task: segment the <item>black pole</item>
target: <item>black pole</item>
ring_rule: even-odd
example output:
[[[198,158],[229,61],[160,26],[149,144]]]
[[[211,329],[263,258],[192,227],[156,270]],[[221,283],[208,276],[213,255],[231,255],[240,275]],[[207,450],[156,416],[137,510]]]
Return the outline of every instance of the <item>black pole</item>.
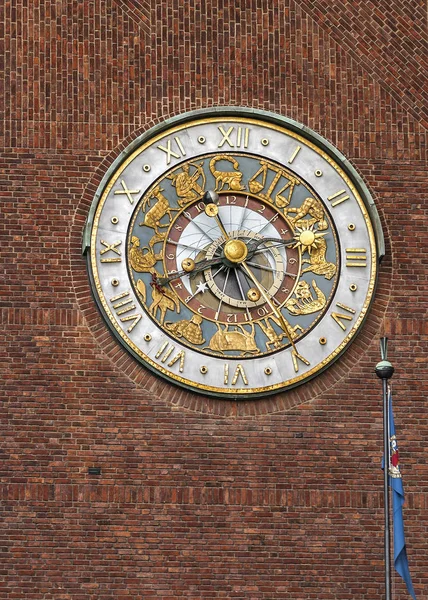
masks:
[[[391,574],[390,551],[390,502],[389,477],[390,455],[389,413],[388,379],[392,377],[394,369],[389,361],[387,361],[387,346],[388,338],[384,337],[380,341],[381,356],[382,360],[376,365],[375,372],[378,377],[382,379],[383,393],[383,431],[384,453],[384,553],[385,575],[385,600],[391,600]]]

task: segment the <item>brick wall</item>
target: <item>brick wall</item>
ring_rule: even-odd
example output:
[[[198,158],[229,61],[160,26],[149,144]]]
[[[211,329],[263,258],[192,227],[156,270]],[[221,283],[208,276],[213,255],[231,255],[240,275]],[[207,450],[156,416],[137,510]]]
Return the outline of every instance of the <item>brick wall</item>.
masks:
[[[379,336],[385,332],[390,338],[389,357],[396,368],[394,379],[395,414],[407,500],[405,518],[409,558],[418,599],[428,598],[428,468],[425,453],[428,424],[426,405],[427,380],[426,219],[428,102],[427,6],[425,0],[257,1],[97,0],[6,0],[0,8],[0,57],[3,84],[0,88],[1,270],[0,326],[2,383],[0,598],[29,600],[212,599],[383,599],[383,480],[379,466],[382,450],[381,388],[372,370],[379,359]],[[277,112],[313,128],[339,148],[362,174],[378,206],[388,249],[382,266],[375,303],[361,334],[341,360],[314,381],[291,392],[255,402],[217,401],[170,386],[139,366],[115,343],[94,306],[81,251],[82,231],[93,195],[108,166],[135,137],[163,120],[186,110],[219,105],[249,106]],[[403,583],[393,576],[395,598],[408,598]],[[87,473],[92,465],[102,468],[99,477]]]

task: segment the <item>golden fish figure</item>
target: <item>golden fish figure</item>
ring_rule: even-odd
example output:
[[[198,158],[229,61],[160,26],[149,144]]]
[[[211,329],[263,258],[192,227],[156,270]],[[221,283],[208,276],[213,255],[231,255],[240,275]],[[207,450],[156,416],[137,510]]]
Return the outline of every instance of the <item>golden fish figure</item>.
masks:
[[[140,293],[145,304],[146,302],[146,288],[145,284],[143,280],[139,279],[140,280],[137,280],[136,284],[138,292]]]

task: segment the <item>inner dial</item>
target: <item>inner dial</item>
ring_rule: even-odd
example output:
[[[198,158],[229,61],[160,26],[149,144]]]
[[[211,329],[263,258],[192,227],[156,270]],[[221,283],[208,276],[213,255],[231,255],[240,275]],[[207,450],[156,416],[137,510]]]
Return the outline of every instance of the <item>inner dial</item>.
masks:
[[[188,271],[185,275],[170,282],[175,292],[188,308],[209,320],[224,323],[246,323],[273,315],[272,306],[265,300],[265,293],[276,308],[280,308],[292,294],[299,278],[301,267],[300,250],[293,239],[293,228],[284,216],[271,205],[247,194],[221,193],[216,207],[206,205],[200,201],[180,211],[171,225],[165,246],[165,273]],[[209,261],[209,265],[203,270],[204,261]]]
[[[220,298],[228,305],[240,308],[248,309],[254,319],[254,308],[267,303],[260,293],[250,293],[250,290],[254,290],[254,283],[250,282],[240,266],[244,259],[247,265],[251,267],[257,279],[269,295],[273,296],[281,291],[281,286],[286,276],[286,261],[275,243],[271,241],[260,243],[255,252],[251,254],[251,240],[262,241],[264,236],[245,229],[229,232],[229,240],[222,236],[207,248],[206,258],[210,259],[219,255],[219,251],[225,254],[225,269],[209,268],[204,273],[204,278],[215,297]],[[292,258],[292,266],[295,271],[299,261]],[[288,277],[297,278],[297,274],[290,270]],[[288,288],[284,287],[281,297],[287,292]],[[250,256],[247,250],[250,249]]]

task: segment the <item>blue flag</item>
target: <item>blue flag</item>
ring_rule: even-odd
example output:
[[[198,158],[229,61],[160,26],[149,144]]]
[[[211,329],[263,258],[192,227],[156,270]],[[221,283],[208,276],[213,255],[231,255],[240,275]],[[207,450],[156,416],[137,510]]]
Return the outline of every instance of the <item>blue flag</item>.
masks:
[[[406,550],[402,509],[404,502],[404,492],[399,463],[399,456],[395,432],[395,428],[392,405],[392,395],[390,391],[389,396],[389,425],[390,447],[389,483],[392,490],[393,520],[394,560],[394,565],[396,570],[405,582],[408,590],[413,599],[416,600],[416,598],[410,574]]]

